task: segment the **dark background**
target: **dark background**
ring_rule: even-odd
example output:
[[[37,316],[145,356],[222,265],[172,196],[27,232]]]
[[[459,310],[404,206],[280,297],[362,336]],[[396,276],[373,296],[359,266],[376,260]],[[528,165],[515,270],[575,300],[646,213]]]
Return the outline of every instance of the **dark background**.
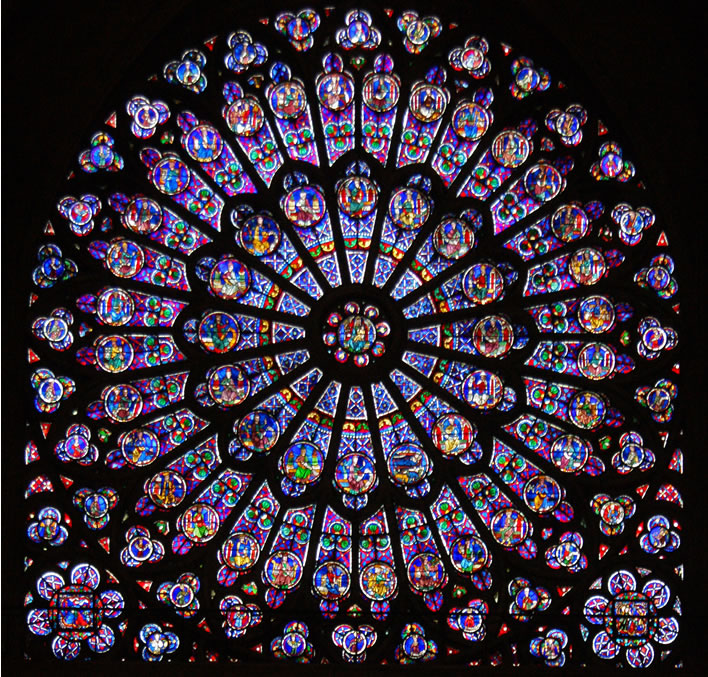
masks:
[[[495,3],[490,7],[472,0],[455,2],[411,2],[417,9],[447,7],[482,35],[495,32],[584,95],[583,103],[599,113],[646,183],[658,221],[652,236],[665,229],[676,261],[681,307],[681,367],[679,408],[686,438],[683,447],[686,456],[684,541],[687,582],[681,595],[685,607],[679,639],[689,667],[683,674],[705,674],[700,667],[708,620],[704,605],[706,477],[705,317],[706,267],[705,231],[707,227],[705,173],[706,146],[704,93],[706,86],[705,13],[683,2],[523,0]],[[13,479],[21,466],[25,439],[23,425],[26,311],[37,240],[77,155],[114,107],[129,75],[145,73],[213,34],[235,30],[246,13],[271,14],[284,3],[265,0],[221,2],[178,0],[34,3],[6,0],[2,6],[3,43],[2,82],[2,238],[2,392],[3,398],[2,491],[2,656],[9,675],[24,670],[13,661],[21,657],[21,636],[25,632],[20,585],[23,535],[21,484]],[[89,664],[43,666],[34,662],[27,675],[45,671],[88,674]],[[308,673],[333,675],[334,667],[306,667]],[[154,665],[130,665],[130,671],[154,672]],[[269,671],[278,674],[300,670],[285,664]],[[221,665],[220,670],[248,673],[236,666]],[[173,665],[170,674],[193,672]],[[649,672],[666,669],[657,659]],[[357,674],[372,674],[380,669],[357,669]],[[125,665],[107,671],[125,675]],[[320,6],[303,1],[289,7]],[[452,674],[432,667],[430,674]],[[495,668],[492,674],[507,674],[505,669]],[[401,2],[382,3],[401,8]]]

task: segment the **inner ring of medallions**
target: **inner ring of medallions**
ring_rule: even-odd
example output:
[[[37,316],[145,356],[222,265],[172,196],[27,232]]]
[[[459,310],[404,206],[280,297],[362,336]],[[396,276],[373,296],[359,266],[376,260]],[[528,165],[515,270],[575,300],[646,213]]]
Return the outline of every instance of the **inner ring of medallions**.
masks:
[[[323,371],[344,381],[356,383],[375,381],[399,362],[403,346],[403,316],[393,300],[379,289],[368,285],[355,285],[333,289],[315,303],[307,319],[308,349]]]

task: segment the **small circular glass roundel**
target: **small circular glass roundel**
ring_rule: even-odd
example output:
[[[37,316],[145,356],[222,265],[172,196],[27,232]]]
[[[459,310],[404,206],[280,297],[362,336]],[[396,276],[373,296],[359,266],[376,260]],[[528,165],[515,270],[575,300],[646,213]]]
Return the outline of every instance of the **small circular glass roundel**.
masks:
[[[388,599],[393,595],[397,587],[397,579],[396,574],[393,568],[390,564],[383,562],[373,562],[364,568],[360,577],[362,590],[368,598],[377,601]]]
[[[376,329],[372,321],[366,317],[361,315],[351,315],[344,319],[338,329],[337,336],[340,346],[348,352],[356,355],[366,352],[373,344],[376,338]]]
[[[264,115],[263,110],[256,100],[247,98],[235,101],[229,108],[226,115],[226,120],[229,127],[235,134],[246,137],[250,137],[254,135],[263,127],[264,121]]]
[[[350,574],[342,564],[331,561],[321,565],[315,572],[313,579],[313,587],[317,594],[322,598],[328,600],[337,600],[345,597],[350,587]]]
[[[514,333],[513,328],[506,318],[499,316],[488,316],[476,324],[473,333],[473,344],[476,350],[483,356],[491,358],[500,358],[507,354],[512,347],[514,342]]]
[[[487,547],[480,538],[472,536],[459,538],[453,542],[451,549],[451,557],[453,566],[461,573],[470,575],[483,568],[489,561],[490,555]]]
[[[387,460],[387,464],[390,475],[394,482],[401,485],[415,485],[424,479],[428,474],[430,467],[430,462],[428,456],[422,448],[413,444],[403,444],[393,450]]]
[[[343,180],[338,184],[337,191],[338,204],[343,211],[350,216],[356,219],[360,219],[372,212],[377,203],[378,195],[378,191],[374,183],[368,178],[359,176],[355,176]]]
[[[258,257],[262,257],[272,253],[277,249],[281,238],[281,231],[275,220],[266,216],[258,215],[248,219],[239,232],[239,240],[241,245],[248,253]]]
[[[435,446],[446,456],[458,456],[467,450],[473,443],[476,431],[473,425],[467,418],[455,413],[450,413],[444,415],[437,419],[432,429],[432,439]]]
[[[527,536],[529,529],[528,521],[522,513],[513,508],[506,508],[495,514],[491,523],[492,534],[497,542],[504,547],[513,547],[521,543]]]
[[[293,553],[288,551],[279,551],[269,557],[264,566],[264,579],[276,589],[286,590],[291,589],[296,586],[299,582],[303,572],[302,564],[299,557]]]
[[[364,83],[362,95],[365,103],[369,108],[378,113],[383,113],[392,109],[398,101],[400,90],[397,79],[390,75],[383,73],[370,76]]]
[[[185,535],[191,540],[197,543],[203,543],[213,538],[218,530],[220,523],[220,519],[218,513],[212,506],[202,503],[196,503],[188,508],[184,513],[181,519],[181,527]]]
[[[529,508],[535,512],[540,513],[545,513],[553,511],[558,505],[561,499],[562,495],[561,489],[557,481],[547,475],[539,474],[528,480],[523,491],[523,498]]]
[[[445,219],[437,226],[433,236],[433,243],[436,250],[444,257],[450,259],[458,259],[463,257],[471,250],[474,245],[475,239],[474,231],[468,223],[460,219]]]
[[[420,592],[428,592],[440,588],[444,585],[446,578],[444,567],[441,560],[437,555],[430,553],[421,553],[413,557],[409,563],[408,568],[408,577],[411,584],[414,589]]]
[[[277,421],[269,412],[257,410],[248,414],[239,422],[237,430],[239,440],[242,445],[250,450],[263,453],[268,451],[274,447],[280,436],[280,429]]]
[[[225,565],[236,571],[248,571],[256,562],[260,553],[260,548],[256,539],[248,533],[237,533],[227,539],[221,549],[221,558]]]
[[[296,484],[305,485],[310,484],[317,481],[322,473],[324,458],[321,450],[315,445],[309,442],[297,442],[289,447],[284,454],[281,460],[280,466],[283,473],[289,480]]]
[[[225,407],[229,407],[237,405],[244,401],[248,395],[250,385],[243,372],[238,366],[232,365],[224,365],[213,370],[209,376],[207,383],[208,391],[215,402],[221,406]]]
[[[157,506],[167,510],[180,504],[186,495],[187,487],[186,483],[182,475],[172,470],[166,470],[158,473],[148,482],[147,490],[150,497]]]
[[[142,234],[148,234],[157,230],[162,223],[163,219],[162,210],[157,202],[149,198],[137,198],[128,205],[123,216],[123,221],[128,229],[134,232]]]
[[[205,350],[216,353],[225,353],[230,351],[237,345],[240,335],[240,328],[234,317],[229,314],[221,312],[213,312],[204,317],[198,327],[199,341]]]
[[[96,360],[99,367],[108,372],[113,373],[120,373],[130,368],[135,356],[135,351],[133,346],[128,340],[121,336],[108,336],[99,340],[96,346]]]
[[[376,472],[373,460],[369,456],[359,453],[352,453],[344,456],[338,462],[335,471],[334,482],[344,493],[352,495],[359,495],[366,494],[374,485],[376,481]]]
[[[97,302],[97,314],[102,323],[112,326],[121,326],[127,323],[133,315],[134,311],[134,301],[131,295],[122,289],[107,289],[99,295]]]
[[[495,158],[502,166],[510,168],[515,168],[523,164],[530,152],[530,145],[526,137],[519,133],[514,131],[509,131],[500,133],[496,138],[492,146],[492,152]]]
[[[553,443],[550,450],[552,463],[562,472],[574,473],[580,470],[584,466],[590,455],[590,449],[587,441],[575,435],[567,434],[558,437]]]
[[[233,258],[228,257],[218,261],[210,273],[209,286],[215,295],[225,300],[236,300],[243,296],[247,291],[250,285],[250,275],[249,271],[245,265]]]
[[[145,428],[137,428],[127,433],[124,437],[121,443],[121,448],[123,455],[128,463],[138,467],[150,465],[159,453],[160,447],[160,443],[156,434],[150,430]]]

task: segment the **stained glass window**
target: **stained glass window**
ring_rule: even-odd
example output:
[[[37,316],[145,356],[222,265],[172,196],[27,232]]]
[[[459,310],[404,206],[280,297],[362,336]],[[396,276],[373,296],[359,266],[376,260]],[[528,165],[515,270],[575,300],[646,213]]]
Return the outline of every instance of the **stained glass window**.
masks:
[[[25,651],[31,658],[179,661],[305,662],[491,665],[676,665],[672,651],[681,623],[683,460],[679,427],[679,282],[666,224],[657,212],[634,159],[598,111],[540,61],[462,18],[421,10],[383,9],[363,3],[358,9],[294,8],[180,44],[112,108],[84,144],[46,222],[31,273],[27,392],[33,411],[25,446]]]

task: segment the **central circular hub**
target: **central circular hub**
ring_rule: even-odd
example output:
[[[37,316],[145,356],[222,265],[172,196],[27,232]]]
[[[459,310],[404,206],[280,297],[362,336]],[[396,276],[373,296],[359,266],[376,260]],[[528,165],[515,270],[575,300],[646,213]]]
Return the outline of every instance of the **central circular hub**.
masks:
[[[390,295],[375,287],[361,284],[333,289],[323,296],[313,308],[308,318],[307,331],[309,349],[325,373],[335,374],[338,379],[357,384],[372,382],[380,378],[382,370],[393,368],[401,359],[404,343],[401,328],[403,321],[402,314]]]
[[[390,325],[382,319],[379,309],[375,304],[348,301],[328,314],[323,330],[323,341],[329,353],[340,363],[350,362],[358,367],[366,367],[386,352],[386,338],[390,333]]]
[[[344,350],[354,354],[362,354],[367,352],[375,342],[377,334],[376,326],[368,317],[354,314],[347,317],[342,321],[339,327],[338,334],[339,344]]]

